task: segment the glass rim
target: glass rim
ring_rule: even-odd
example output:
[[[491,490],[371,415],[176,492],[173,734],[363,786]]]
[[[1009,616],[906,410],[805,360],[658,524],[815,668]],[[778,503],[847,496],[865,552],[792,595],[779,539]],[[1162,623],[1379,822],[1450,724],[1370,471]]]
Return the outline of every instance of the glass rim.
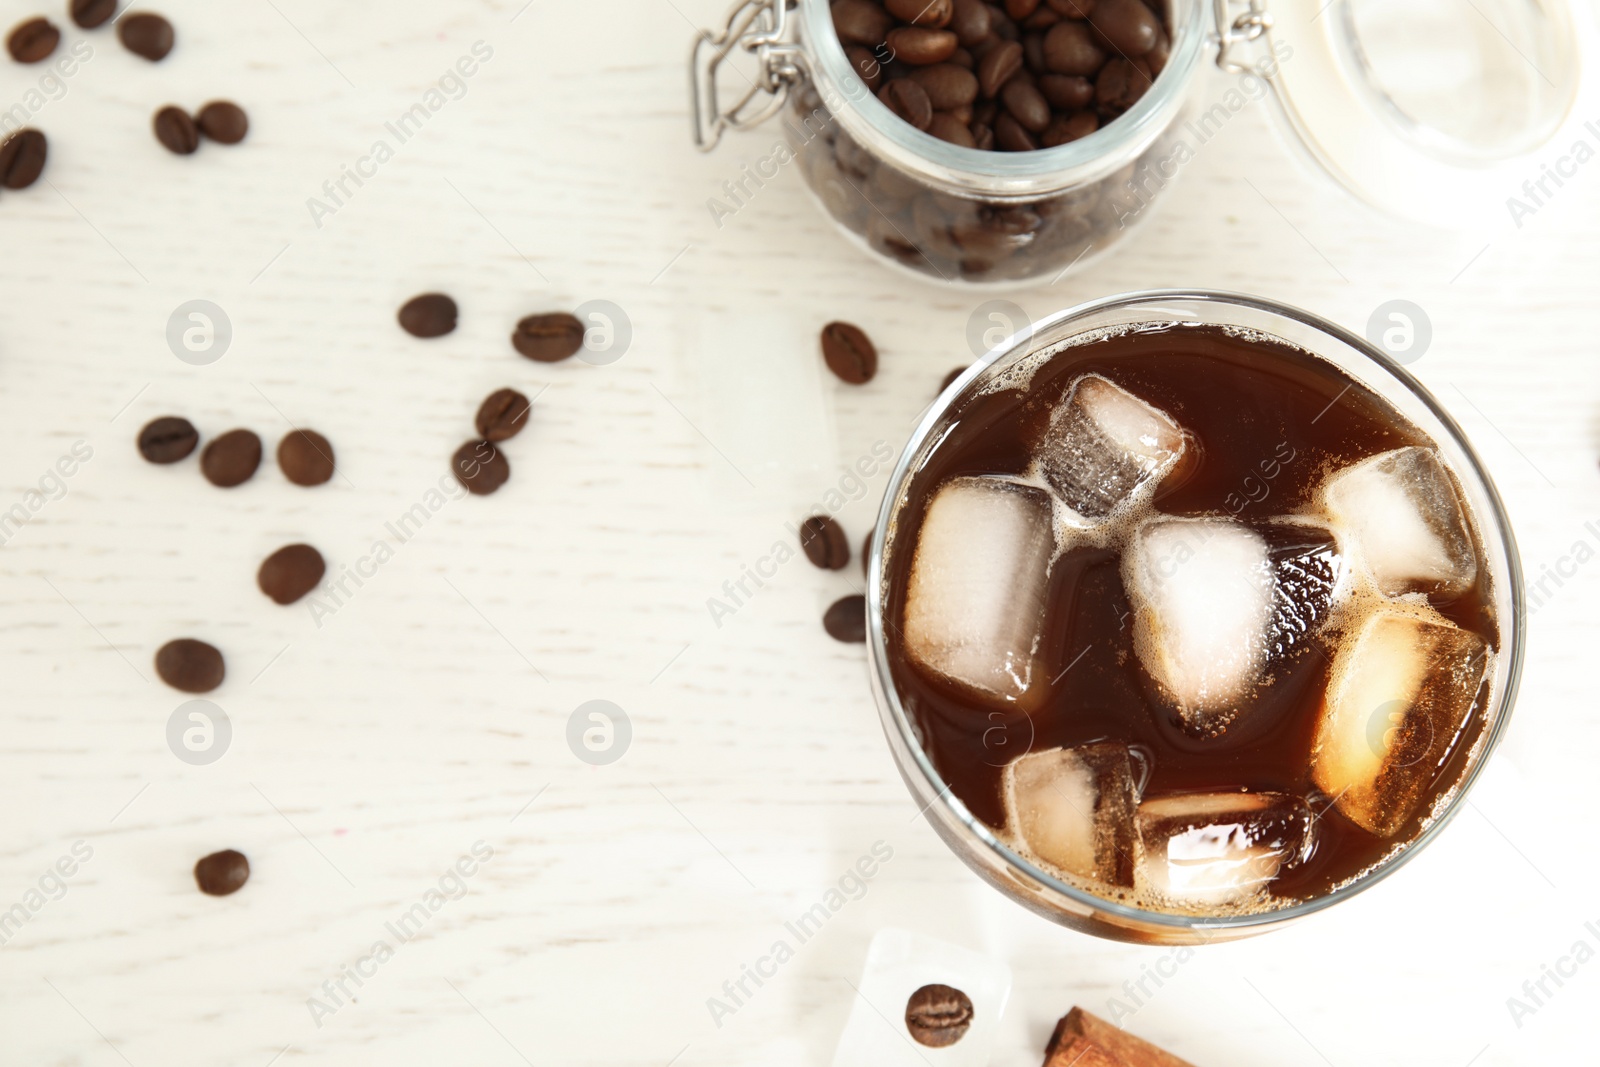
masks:
[[[894,729],[916,768],[901,766],[902,775],[916,773],[935,795],[922,814],[939,804],[954,819],[961,833],[1013,870],[1081,908],[1147,926],[1184,930],[1246,930],[1251,927],[1280,925],[1326,909],[1376,885],[1406,865],[1452,821],[1502,741],[1510,723],[1518,693],[1525,654],[1525,587],[1519,552],[1504,503],[1490,475],[1459,425],[1425,385],[1387,354],[1354,333],[1318,315],[1274,300],[1221,290],[1152,288],[1091,300],[1052,314],[1007,338],[966,369],[922,416],[893,468],[874,529],[868,564],[867,641],[880,717],[886,730]],[[898,500],[925,443],[966,388],[994,364],[1044,349],[1033,340],[1103,312],[1135,308],[1160,301],[1182,301],[1233,306],[1277,316],[1316,330],[1360,354],[1404,386],[1430,412],[1466,460],[1470,472],[1489,505],[1487,518],[1474,512],[1481,537],[1497,546],[1510,591],[1509,619],[1500,619],[1500,654],[1505,660],[1505,682],[1479,755],[1465,771],[1447,805],[1422,832],[1372,868],[1322,896],[1272,910],[1225,916],[1190,915],[1150,910],[1108,899],[1058,878],[1000,840],[985,824],[976,819],[943,779],[915,734],[890,669],[883,614],[883,554],[889,526],[899,509]],[[1054,347],[1077,335],[1070,333],[1049,343]]]

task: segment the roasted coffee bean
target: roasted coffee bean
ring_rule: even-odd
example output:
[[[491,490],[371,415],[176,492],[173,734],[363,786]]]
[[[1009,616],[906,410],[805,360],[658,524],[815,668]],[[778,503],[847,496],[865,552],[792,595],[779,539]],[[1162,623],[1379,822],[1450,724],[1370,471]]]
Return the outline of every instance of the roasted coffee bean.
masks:
[[[976,122],[970,127],[974,142],[973,147],[985,151],[993,151],[995,144],[995,138],[992,126],[988,124]]]
[[[510,475],[509,463],[503,453],[487,440],[465,442],[452,458],[452,469],[459,483],[474,495],[491,495],[506,483]]]
[[[118,36],[123,45],[131,52],[153,62],[157,62],[165,58],[174,47],[175,37],[172,25],[162,16],[151,13],[135,13],[124,16],[118,24]]]
[[[871,48],[882,44],[894,23],[892,17],[877,3],[866,0],[838,0],[832,5],[831,14],[835,30],[842,43],[863,45]]]
[[[0,143],[0,184],[8,189],[17,190],[27,188],[36,182],[42,173],[48,156],[48,142],[44,134],[37,130],[29,128],[18,131]]]
[[[18,63],[29,64],[41,62],[53,54],[60,41],[60,30],[45,18],[37,17],[21,23],[12,30],[7,39],[7,47],[12,58]]]
[[[976,141],[968,124],[963,122],[956,116],[949,112],[936,112],[926,132],[941,140],[967,148],[976,148]]]
[[[919,130],[926,130],[932,119],[933,107],[924,89],[910,78],[897,78],[886,83],[878,94],[879,100],[899,117]]]
[[[1042,132],[1051,120],[1052,114],[1049,104],[1033,83],[1019,78],[1014,78],[1002,89],[1001,99],[1007,110],[1024,128],[1033,133]]]
[[[800,526],[800,543],[804,553],[811,563],[819,568],[827,570],[841,570],[849,563],[850,549],[848,540],[841,526],[831,517],[817,515],[806,518]]]
[[[311,430],[296,429],[285,435],[277,450],[278,465],[290,482],[299,486],[312,487],[324,484],[332,478],[336,470],[334,449],[329,441],[321,434]]]
[[[1048,74],[1037,79],[1037,86],[1048,102],[1056,109],[1069,112],[1089,106],[1095,99],[1095,84],[1086,77]]]
[[[884,5],[890,14],[901,21],[924,27],[944,28],[951,22],[953,15],[953,0],[884,0]]]
[[[968,368],[964,366],[953,369],[946,377],[941,384],[939,392],[942,394],[964,374]]]
[[[962,45],[971,48],[989,38],[991,31],[991,21],[989,9],[981,0],[953,0],[952,18],[947,28],[956,33]]]
[[[72,19],[79,28],[92,29],[101,26],[114,15],[117,7],[117,0],[71,0],[70,11]]]
[[[1106,54],[1095,41],[1093,34],[1085,23],[1069,20],[1061,23],[1050,30],[1044,40],[1044,56],[1046,64],[1051,72],[1064,75],[1090,76],[1096,73],[1105,62]]]
[[[289,605],[301,599],[320,584],[326,572],[326,564],[320,552],[312,546],[304,544],[292,544],[279,549],[266,558],[258,570],[258,585],[262,592],[279,605]]]
[[[996,145],[1003,151],[1027,151],[1036,150],[1039,146],[1031,133],[1016,120],[1008,110],[998,115],[994,123]]]
[[[1043,147],[1052,147],[1078,140],[1095,132],[1099,127],[1098,117],[1093,111],[1084,110],[1073,113],[1056,115],[1040,137]]]
[[[1088,21],[1113,47],[1127,59],[1145,55],[1156,46],[1161,29],[1161,22],[1141,0],[1096,0]]]
[[[456,329],[458,318],[458,309],[454,300],[445,294],[429,293],[412,298],[398,311],[398,321],[404,330],[418,338],[429,339],[447,335]]]
[[[199,146],[199,130],[191,116],[184,110],[175,106],[165,106],[156,113],[153,120],[154,133],[159,142],[174,154],[185,155],[193,154]]]
[[[1026,70],[1035,75],[1048,72],[1044,62],[1043,47],[1043,37],[1041,33],[1032,32],[1025,35],[1021,41],[1024,51],[1024,66]]]
[[[224,488],[235,487],[249,480],[256,472],[260,464],[263,450],[260,438],[252,431],[245,429],[235,429],[211,441],[202,452],[200,462],[202,475],[214,485]]]
[[[206,693],[217,689],[225,679],[226,672],[223,654],[210,644],[191,638],[180,638],[167,643],[155,655],[156,674],[170,687],[186,693]]]
[[[1031,16],[1039,7],[1041,0],[1005,0],[1005,11],[1010,18],[1019,22]]]
[[[1030,16],[1021,24],[1025,32],[1040,33],[1049,29],[1061,21],[1063,17],[1046,6],[1042,6]]]
[[[927,92],[931,106],[937,111],[947,111],[972,104],[976,98],[978,90],[978,80],[972,72],[951,63],[944,63],[921,68],[913,72],[911,78]]]
[[[1095,0],[1045,0],[1049,7],[1066,18],[1083,20],[1088,18],[1094,6]]]
[[[248,117],[242,108],[228,101],[214,101],[205,105],[196,117],[196,124],[206,137],[221,144],[233,145],[242,141],[248,133],[249,126]]]
[[[858,45],[848,45],[845,50],[850,65],[870,91],[876,92],[882,81],[882,65],[875,54],[866,47]]]
[[[527,397],[514,389],[502,388],[489,395],[482,403],[476,415],[475,424],[478,433],[489,442],[496,443],[507,440],[517,435],[525,426],[531,410],[531,404]]]
[[[991,29],[991,35],[1005,41],[1017,41],[1020,37],[1020,31],[1015,21],[1011,19],[1003,8],[990,2],[987,6],[990,13]]]
[[[206,856],[197,862],[194,869],[194,876],[198,887],[203,893],[213,896],[228,896],[242,888],[249,878],[250,868],[246,856],[234,850],[226,850]]]
[[[526,358],[540,362],[557,362],[570,358],[583,348],[586,330],[582,322],[570,313],[546,313],[525,317],[519,322],[511,340],[514,348]]]
[[[875,346],[865,332],[853,325],[836,321],[825,326],[821,334],[821,346],[826,364],[837,377],[849,384],[866,384],[875,376],[878,364],[878,354]]]
[[[851,595],[838,600],[827,609],[823,619],[824,630],[835,640],[844,643],[864,643],[866,639],[866,601],[863,595]]]
[[[1151,78],[1148,72],[1129,60],[1118,57],[1107,62],[1096,79],[1096,95],[1098,107],[1102,116],[1114,118],[1122,114],[1142,97],[1151,85]]]
[[[960,42],[953,32],[913,26],[902,26],[891,30],[887,36],[887,44],[898,60],[917,66],[922,66],[946,62]]]
[[[197,447],[199,436],[194,426],[187,419],[169,416],[158,418],[147,424],[140,432],[137,440],[140,453],[150,463],[161,465],[173,464],[187,458]]]
[[[916,990],[909,999],[905,1011],[905,1023],[912,1037],[922,1046],[940,1048],[952,1046],[966,1034],[973,1022],[974,1008],[970,998],[961,991],[942,984],[931,984]]]
[[[1022,44],[1013,41],[1003,43],[992,48],[980,58],[976,71],[980,92],[984,97],[995,98],[1002,88],[1023,67],[1024,55]]]

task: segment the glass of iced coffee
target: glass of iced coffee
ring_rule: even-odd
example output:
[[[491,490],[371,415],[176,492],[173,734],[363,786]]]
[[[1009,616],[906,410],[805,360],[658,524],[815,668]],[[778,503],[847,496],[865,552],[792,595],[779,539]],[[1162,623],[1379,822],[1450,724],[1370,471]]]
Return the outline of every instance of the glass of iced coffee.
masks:
[[[1211,292],[1149,292],[1095,302],[1054,316],[1002,345],[953,384],[920,424],[890,481],[870,561],[869,640],[874,686],[893,753],[918,803],[956,854],[1003,892],[1051,919],[1105,936],[1157,943],[1193,943],[1256,934],[1336,903],[1393,872],[1447,824],[1507,726],[1522,658],[1522,585],[1512,533],[1497,493],[1458,426],[1419,382],[1368,342],[1309,314],[1263,300]]]

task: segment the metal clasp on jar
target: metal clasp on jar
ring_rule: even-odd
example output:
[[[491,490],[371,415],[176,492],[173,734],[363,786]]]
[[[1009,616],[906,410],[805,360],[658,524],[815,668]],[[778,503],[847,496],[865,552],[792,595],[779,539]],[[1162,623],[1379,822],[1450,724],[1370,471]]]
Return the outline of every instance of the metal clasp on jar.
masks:
[[[1241,73],[1252,68],[1234,57],[1234,51],[1263,37],[1273,27],[1273,18],[1266,5],[1266,0],[1248,0],[1247,4],[1241,5],[1238,0],[1213,0],[1217,33],[1217,65],[1227,73]],[[1232,13],[1232,8],[1244,5],[1247,9],[1235,17]]]
[[[804,78],[804,51],[790,36],[790,11],[797,0],[741,0],[730,12],[727,24],[719,35],[702,29],[691,51],[690,76],[695,145],[705,153],[715,148],[726,129],[745,130],[768,120],[783,108],[791,88]],[[756,56],[757,72],[749,87],[730,107],[723,107],[719,90],[719,70],[736,47]]]

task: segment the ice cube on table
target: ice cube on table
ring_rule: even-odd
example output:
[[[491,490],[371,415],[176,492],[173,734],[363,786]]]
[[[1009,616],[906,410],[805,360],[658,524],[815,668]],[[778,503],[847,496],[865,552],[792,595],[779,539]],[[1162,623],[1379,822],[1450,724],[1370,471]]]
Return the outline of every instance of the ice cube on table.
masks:
[[[1004,787],[1010,825],[1028,851],[1051,866],[1082,878],[1114,886],[1131,887],[1138,846],[1135,822],[1137,787],[1129,751],[1121,744],[1103,743],[1072,749],[1059,748],[1027,754],[1007,766]]]
[[[884,928],[873,938],[860,979],[852,990],[841,982],[837,987],[855,999],[831,1064],[837,1067],[986,1067],[995,1048],[1013,979],[1006,963],[952,944],[902,929]],[[963,991],[974,1005],[970,1028],[952,1045],[935,1049],[916,1044],[904,1020],[908,1001],[918,989],[935,983]]]
[[[1212,733],[1225,729],[1239,711],[1266,664],[1274,604],[1274,580],[1267,542],[1260,534],[1231,519],[1163,519],[1147,522],[1135,534],[1123,557],[1123,580],[1134,611],[1134,644],[1145,668],[1173,701],[1186,727],[1195,733]]]
[[[1045,689],[1038,658],[1044,624],[1048,571],[1056,549],[1051,504],[1046,491],[997,478],[963,477],[946,482],[933,497],[919,533],[908,588],[904,624],[905,648],[916,662],[928,670],[1005,701],[1025,703]]]
[[[1312,779],[1354,823],[1379,836],[1393,837],[1417,810],[1444,761],[1451,755],[1472,715],[1490,663],[1489,647],[1482,637],[1453,625],[1430,609],[1408,604],[1376,608],[1335,656],[1312,751]]]
[[[1244,793],[1234,792],[1178,795],[1145,800],[1138,809],[1139,830],[1144,844],[1143,878],[1150,891],[1172,902],[1217,905],[1246,903],[1261,897],[1283,868],[1300,862],[1310,853],[1314,820],[1308,802],[1301,796],[1270,792]]]
[[[1184,433],[1169,416],[1103,377],[1091,374],[1077,380],[1052,415],[1038,454],[1043,478],[1072,510],[1090,521],[1104,518],[1132,496],[1143,484],[1167,471],[1185,451]]]
[[[1413,592],[1451,596],[1467,591],[1476,579],[1477,558],[1453,480],[1434,448],[1409,447],[1373,456],[1331,476],[1325,490],[1326,505],[1351,554],[1359,560],[1384,595],[1395,596]]]

